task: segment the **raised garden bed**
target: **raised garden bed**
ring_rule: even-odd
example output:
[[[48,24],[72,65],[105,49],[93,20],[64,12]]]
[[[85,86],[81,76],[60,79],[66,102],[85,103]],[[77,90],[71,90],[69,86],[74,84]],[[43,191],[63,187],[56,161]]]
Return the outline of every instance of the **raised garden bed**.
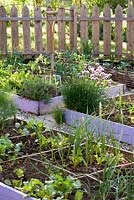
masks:
[[[7,185],[0,182],[0,196],[1,200],[7,200],[11,199],[16,200],[25,200],[23,199],[28,200],[33,200],[35,199],[31,197],[27,197],[27,195],[11,187],[7,186]]]
[[[34,121],[28,122],[28,124],[19,120],[13,129],[14,131],[12,136],[12,130],[8,131],[10,138],[10,140],[14,143],[22,142],[25,147],[20,149],[19,154],[14,157],[10,160],[6,154],[6,159],[0,162],[0,166],[4,169],[0,172],[0,181],[4,183],[8,183],[10,185],[17,184],[21,184],[21,181],[30,181],[32,178],[40,180],[43,184],[46,183],[52,173],[55,174],[61,174],[64,178],[69,175],[75,180],[80,180],[82,184],[81,190],[84,191],[82,200],[92,200],[96,194],[99,195],[99,191],[98,186],[99,180],[96,175],[97,171],[101,170],[102,175],[105,162],[107,161],[105,156],[107,151],[107,155],[116,155],[116,149],[103,145],[101,151],[99,151],[100,147],[98,145],[104,139],[98,138],[98,142],[95,142],[93,137],[88,141],[92,143],[92,147],[96,146],[94,149],[95,153],[92,154],[92,161],[90,160],[88,161],[88,165],[86,166],[81,158],[81,155],[85,160],[86,147],[85,142],[86,142],[84,134],[82,137],[83,129],[79,129],[79,133],[77,136],[77,132],[72,133],[68,133],[56,131],[52,130],[52,132],[45,129],[45,127],[41,127],[40,121],[35,127]],[[11,188],[4,185],[5,184],[0,184],[0,190],[2,195],[2,200],[8,200],[9,197],[15,200],[21,200],[23,195],[23,194]],[[16,173],[17,169],[24,171],[24,174],[19,178]],[[130,163],[124,158],[118,161],[119,164]],[[80,150],[82,154],[75,154],[75,150],[74,146]],[[70,193],[67,199],[74,199],[74,193]],[[40,141],[40,149],[37,143],[37,139],[41,140]],[[109,195],[109,200],[113,199],[113,195]],[[80,138],[80,145],[77,146],[76,139],[78,143]],[[91,193],[89,197],[88,191],[89,187]],[[45,140],[40,136],[45,136],[46,140]],[[7,190],[12,190],[6,194],[5,194]],[[90,148],[87,155],[91,156],[90,152],[89,154]],[[26,199],[30,200],[33,199],[29,197]],[[48,140],[50,145],[46,145]],[[60,184],[60,188],[62,189],[61,182]],[[6,126],[7,131],[9,126]],[[46,146],[44,149],[42,145]],[[97,154],[99,159],[95,156]],[[58,136],[59,134],[59,140],[57,136]]]
[[[13,100],[15,104],[18,108],[19,109],[25,112],[34,113],[32,114],[41,115],[46,113],[50,113],[51,112],[58,106],[58,107],[63,106],[63,98],[60,96],[55,97],[51,98],[51,100],[47,103],[42,102],[44,101],[35,101],[21,97],[17,95],[12,95],[13,99]]]
[[[118,84],[110,87],[106,87],[105,92],[106,96],[110,98],[117,97],[115,96],[123,95],[126,91],[126,85],[125,84],[117,83]]]
[[[19,109],[25,112],[32,113],[38,115],[42,115],[46,113],[50,113],[53,112],[56,107],[63,107],[64,105],[63,101],[63,97],[61,96],[54,97],[47,103],[42,102],[44,101],[35,101],[25,98],[21,97],[17,95],[13,94],[12,97],[14,102],[18,109]],[[121,95],[125,93],[126,89],[126,88],[125,84],[118,84],[114,86],[112,86],[110,87],[105,89],[105,93],[107,97],[115,97],[121,94]]]
[[[95,133],[96,134],[104,134],[108,136],[114,136],[117,140],[130,144],[134,144],[134,127],[132,127],[118,123],[114,122],[99,118],[100,117],[94,117],[90,115],[85,114],[78,112],[66,109],[64,113],[66,123],[69,125],[76,127],[80,126],[82,122],[85,123],[86,121],[86,126],[88,126],[88,130],[89,130]]]

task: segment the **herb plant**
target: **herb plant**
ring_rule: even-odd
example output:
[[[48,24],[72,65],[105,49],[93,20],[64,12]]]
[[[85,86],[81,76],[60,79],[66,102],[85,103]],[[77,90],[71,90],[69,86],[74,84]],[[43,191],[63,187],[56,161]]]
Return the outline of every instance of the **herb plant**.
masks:
[[[78,78],[82,78],[94,80],[98,85],[101,85],[105,87],[107,86],[110,87],[112,83],[112,82],[111,78],[110,80],[111,74],[106,74],[104,71],[103,67],[100,67],[102,66],[98,63],[97,63],[93,66],[92,66],[87,63],[85,65],[84,63],[83,70],[79,73],[78,74]]]
[[[47,102],[48,102],[51,97],[54,96],[55,96],[56,92],[56,86],[52,84],[50,84],[42,78],[36,77],[35,77],[28,79],[24,80],[22,87],[18,92],[19,94],[20,95],[27,98],[34,100],[40,101],[43,100]]]
[[[95,83],[95,81],[79,79],[75,80],[74,80],[70,83],[65,84],[62,89],[62,92],[65,104],[68,109],[76,110],[76,111],[89,114],[95,112],[99,109],[99,102],[104,102],[105,98],[103,94],[103,88],[99,86]]]

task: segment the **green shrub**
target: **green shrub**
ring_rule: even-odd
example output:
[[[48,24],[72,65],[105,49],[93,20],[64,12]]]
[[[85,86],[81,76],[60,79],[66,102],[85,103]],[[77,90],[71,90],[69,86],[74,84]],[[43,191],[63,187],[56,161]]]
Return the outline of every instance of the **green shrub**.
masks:
[[[57,107],[54,111],[53,113],[53,117],[57,123],[58,124],[63,124],[65,121],[63,110],[63,109]]]
[[[43,100],[47,102],[48,102],[51,97],[56,95],[56,85],[50,84],[45,80],[43,78],[35,77],[34,78],[30,79],[32,78],[24,80],[22,87],[18,92],[18,94],[22,96],[30,99],[39,101]]]
[[[79,80],[74,80],[70,83],[68,83],[62,87],[62,93],[66,107],[69,109],[79,111],[77,112],[87,113],[89,114],[94,112],[98,110],[99,106],[99,102],[103,102],[105,99],[103,93],[103,88],[97,85],[96,84],[94,81],[89,80],[87,81],[83,79],[77,79]]]

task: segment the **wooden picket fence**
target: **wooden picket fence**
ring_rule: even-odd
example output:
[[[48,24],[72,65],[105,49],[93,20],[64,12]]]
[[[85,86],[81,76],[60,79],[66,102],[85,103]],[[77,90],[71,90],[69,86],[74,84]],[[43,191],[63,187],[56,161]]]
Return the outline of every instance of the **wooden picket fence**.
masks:
[[[113,53],[117,56],[121,57],[123,55],[129,55],[133,56],[134,48],[134,6],[129,6],[127,11],[126,18],[123,14],[122,8],[119,4],[115,10],[115,17],[111,16],[111,11],[109,5],[105,5],[103,13],[103,16],[100,16],[99,8],[95,5],[92,11],[92,16],[88,16],[88,12],[87,8],[83,5],[80,10],[79,14],[76,6],[70,7],[68,16],[65,9],[61,6],[57,11],[53,13],[51,7],[48,7],[46,10],[47,15],[43,16],[40,7],[35,7],[33,17],[29,13],[29,9],[27,6],[23,6],[21,18],[18,14],[18,10],[15,6],[11,7],[10,16],[7,17],[6,10],[2,5],[0,8],[0,48],[1,54],[6,54],[15,50],[21,51],[21,53],[30,55],[37,54],[43,54],[47,52],[52,52],[54,47],[54,43],[56,36],[58,39],[57,51],[65,51],[67,48],[66,36],[67,34],[67,25],[69,28],[69,43],[68,48],[72,50],[78,50],[78,23],[80,26],[80,41],[86,41],[91,40],[93,44],[94,51],[94,55],[98,57],[101,53],[105,56],[111,56],[111,24],[115,23],[114,35],[115,34],[114,40],[115,44],[115,49]],[[122,36],[123,25],[124,21],[126,24],[126,32],[127,40],[125,52],[123,46],[123,34]],[[103,49],[104,50],[100,51],[100,23],[103,23]],[[34,24],[34,47],[31,47],[31,31],[30,33],[31,26],[31,22],[35,23]],[[23,47],[20,49],[19,24],[22,24]],[[12,48],[9,50],[7,41],[9,41],[7,32],[9,29],[9,23],[11,27],[11,32],[10,41]],[[92,36],[90,39],[88,36],[88,29],[89,23],[92,27]],[[58,32],[54,33],[52,27],[54,24],[54,22],[57,27],[57,31]],[[45,34],[46,41],[46,45],[43,45],[43,34]]]

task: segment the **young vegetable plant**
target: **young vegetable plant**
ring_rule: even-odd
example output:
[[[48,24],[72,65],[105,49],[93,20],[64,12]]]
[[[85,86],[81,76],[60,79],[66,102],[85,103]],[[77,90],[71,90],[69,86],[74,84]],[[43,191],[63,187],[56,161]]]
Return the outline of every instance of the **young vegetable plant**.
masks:
[[[73,194],[74,195],[74,199],[76,197],[79,197],[79,200],[81,200],[83,195],[82,191],[81,190],[81,185],[80,181],[70,176],[65,177],[65,178],[60,174],[54,174],[50,176],[49,180],[46,180],[44,185],[40,180],[32,178],[32,179],[29,180],[31,181],[23,182],[24,185],[21,186],[21,190],[24,192],[25,192],[30,196],[34,197],[38,199],[44,200],[45,199],[57,199],[61,200],[68,199],[69,197],[69,195]],[[20,190],[20,187],[19,188]],[[77,199],[78,200],[78,198]]]
[[[0,159],[1,161],[5,159],[6,158],[11,159],[15,157],[17,155],[21,148],[22,143],[21,142],[16,144],[15,144],[9,139],[7,134],[6,134],[0,137]]]
[[[80,164],[81,164],[83,160],[82,153],[82,144],[84,136],[83,130],[83,126],[78,127],[75,131],[74,136],[74,140],[73,145],[72,154],[70,158],[75,168]]]
[[[54,111],[53,113],[53,117],[57,123],[58,124],[63,124],[65,121],[64,116],[63,109],[57,107]]]

